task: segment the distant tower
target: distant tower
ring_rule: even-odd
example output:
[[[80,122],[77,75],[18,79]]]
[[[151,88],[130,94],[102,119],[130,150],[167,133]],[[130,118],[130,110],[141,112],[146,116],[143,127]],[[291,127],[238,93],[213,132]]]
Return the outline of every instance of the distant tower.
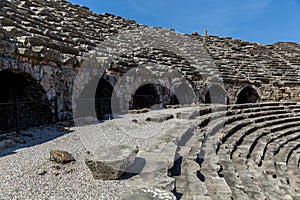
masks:
[[[204,37],[207,37],[207,31],[208,30],[204,29]]]
[[[207,35],[207,31],[208,30],[204,29],[203,38],[203,43],[205,44],[206,39]]]

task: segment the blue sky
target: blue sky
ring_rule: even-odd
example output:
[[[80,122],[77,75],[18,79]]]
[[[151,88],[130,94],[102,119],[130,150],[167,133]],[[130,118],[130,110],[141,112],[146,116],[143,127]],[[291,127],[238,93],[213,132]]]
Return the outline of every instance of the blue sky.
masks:
[[[167,28],[172,28],[181,33],[185,33],[198,32],[202,34],[204,29],[208,29],[208,34],[223,37],[229,37],[266,44],[270,44],[279,41],[290,41],[300,43],[300,0],[68,0],[73,3],[86,6],[96,13],[101,13],[108,12],[126,18],[135,20],[139,23],[151,26],[159,26]]]

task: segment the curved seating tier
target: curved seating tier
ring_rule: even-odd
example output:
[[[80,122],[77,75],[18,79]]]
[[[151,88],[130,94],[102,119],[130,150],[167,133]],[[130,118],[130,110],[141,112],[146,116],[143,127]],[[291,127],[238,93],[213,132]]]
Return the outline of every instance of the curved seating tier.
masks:
[[[169,142],[171,136],[176,130],[180,137],[176,137],[176,157],[174,154],[175,161],[170,170],[170,176],[176,179],[176,193],[180,199],[300,199],[300,175],[299,171],[300,153],[300,129],[299,125],[300,119],[299,104],[295,103],[277,103],[271,102],[269,103],[232,105],[227,106],[223,105],[208,105],[192,109],[188,111],[176,114],[177,118],[183,118],[182,123],[172,129],[161,135],[163,139],[169,138]],[[180,126],[185,130],[189,127],[189,131],[185,131],[180,134],[178,132]],[[182,124],[190,123],[186,126]]]

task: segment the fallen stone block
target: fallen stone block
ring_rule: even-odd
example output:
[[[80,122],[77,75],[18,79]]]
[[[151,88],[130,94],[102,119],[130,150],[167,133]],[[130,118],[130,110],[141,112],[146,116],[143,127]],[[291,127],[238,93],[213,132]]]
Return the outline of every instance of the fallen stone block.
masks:
[[[0,149],[7,149],[13,147],[15,147],[17,145],[14,140],[10,139],[8,139],[6,140],[0,141]]]
[[[85,162],[88,167],[92,172],[94,179],[110,180],[114,180],[119,179],[121,175],[125,172],[126,168],[127,168],[134,163],[137,154],[139,150],[137,146],[119,145],[111,145],[102,147],[97,150],[92,154],[88,156],[85,160]]]
[[[146,163],[144,167],[143,172],[150,172],[158,170],[165,167],[170,168],[173,166],[175,158],[177,147],[177,145],[172,142],[157,141],[157,142],[153,144],[153,146],[146,148],[146,152],[141,152],[140,151],[139,156],[145,159]]]
[[[68,163],[76,160],[74,158],[70,153],[66,152],[68,151],[55,150],[51,150],[50,153],[50,161],[53,161],[57,163],[61,163],[63,164]]]
[[[171,109],[175,109],[183,107],[179,104],[175,104],[177,105],[166,105],[166,108]]]

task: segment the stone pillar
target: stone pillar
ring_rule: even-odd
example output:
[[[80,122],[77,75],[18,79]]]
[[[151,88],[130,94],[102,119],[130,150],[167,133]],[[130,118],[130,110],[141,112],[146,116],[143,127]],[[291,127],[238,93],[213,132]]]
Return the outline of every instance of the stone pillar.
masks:
[[[204,35],[202,36],[207,37],[207,30],[205,28],[204,33]]]
[[[205,43],[207,35],[207,31],[208,30],[204,29],[203,38],[203,43]]]

